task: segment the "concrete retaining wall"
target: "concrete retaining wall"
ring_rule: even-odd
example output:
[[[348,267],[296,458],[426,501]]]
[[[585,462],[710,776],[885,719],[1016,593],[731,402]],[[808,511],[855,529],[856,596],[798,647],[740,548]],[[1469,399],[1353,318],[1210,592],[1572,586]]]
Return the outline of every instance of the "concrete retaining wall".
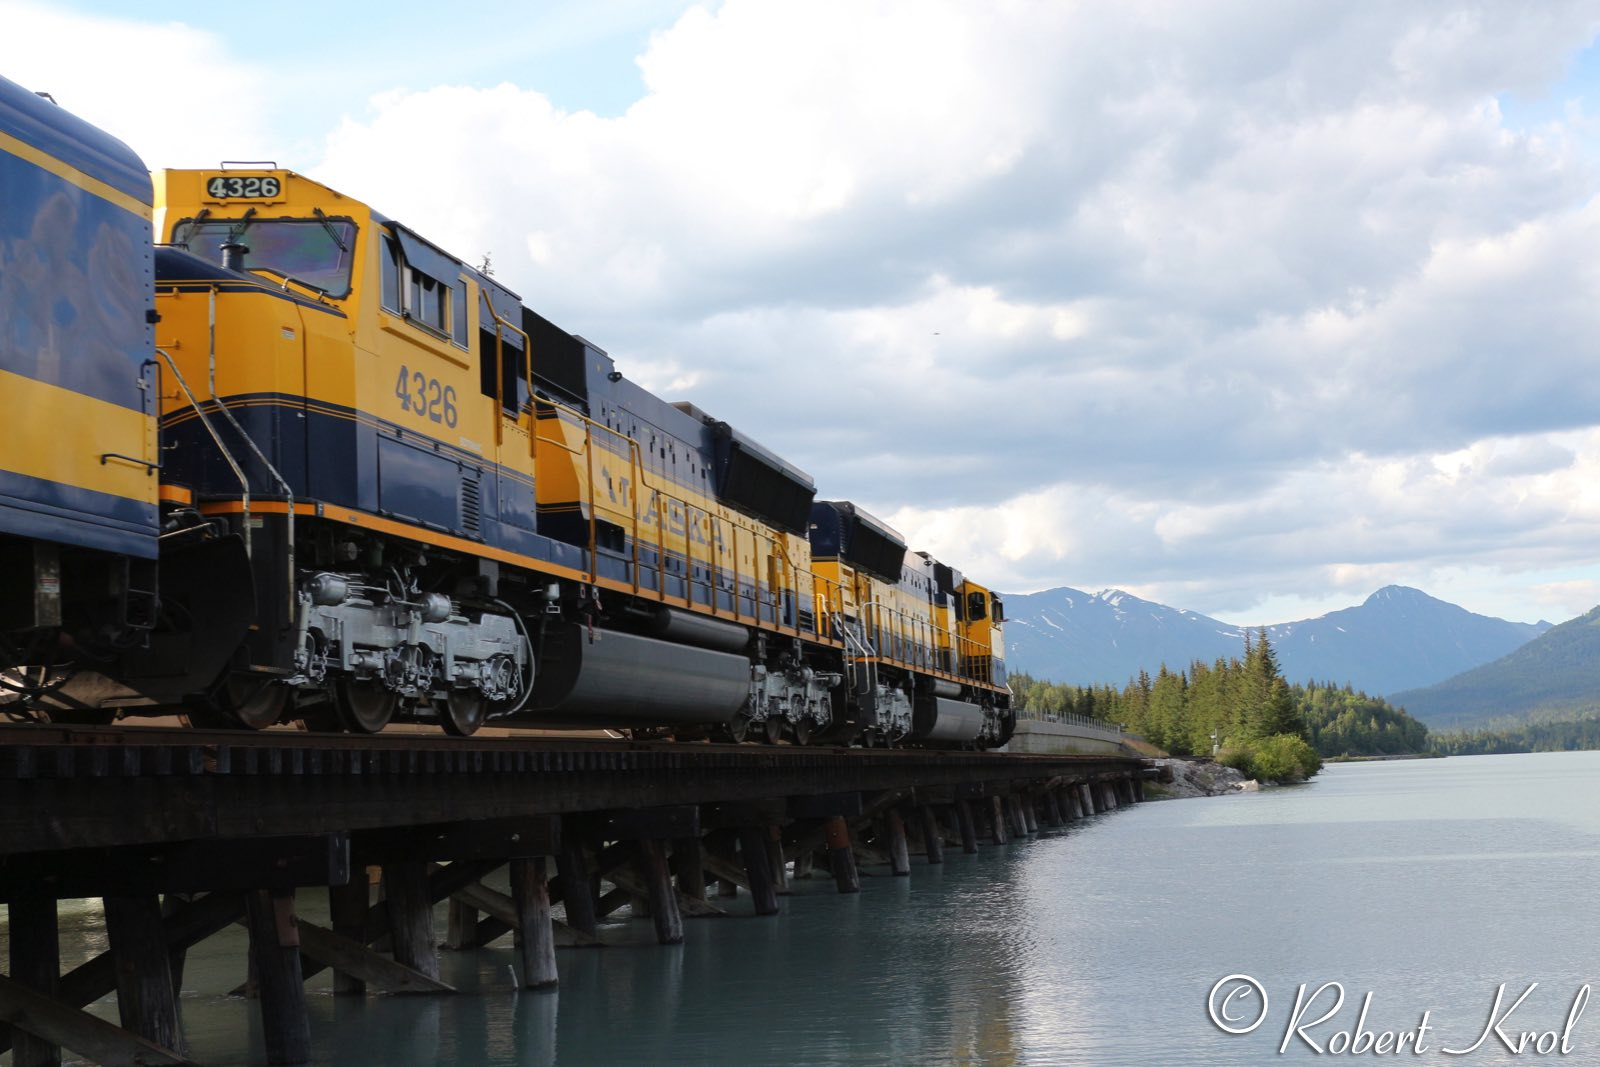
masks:
[[[1074,753],[1100,755],[1126,753],[1120,743],[1120,735],[1115,731],[1080,724],[1052,722],[1041,720],[1023,719],[1018,721],[1012,738],[1003,750],[1017,753],[1050,754]]]

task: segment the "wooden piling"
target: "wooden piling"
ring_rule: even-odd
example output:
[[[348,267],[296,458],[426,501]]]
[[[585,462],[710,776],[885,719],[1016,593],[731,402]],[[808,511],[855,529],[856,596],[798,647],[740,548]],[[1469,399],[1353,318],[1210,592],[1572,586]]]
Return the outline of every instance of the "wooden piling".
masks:
[[[929,865],[937,865],[944,863],[944,847],[943,836],[937,815],[932,806],[925,804],[918,808],[921,824],[924,849]]]
[[[838,892],[843,894],[860,892],[860,878],[855,862],[848,823],[843,817],[835,816],[826,821],[824,828],[830,868],[833,874]]]
[[[977,839],[975,822],[969,800],[965,798],[958,798],[954,804],[963,854],[976,854],[979,850]]]
[[[448,906],[448,923],[445,943],[448,948],[459,950],[479,947],[478,928],[480,917],[478,910],[455,899],[450,899]]]
[[[169,964],[173,986],[174,996],[178,1003],[180,1016],[179,1024],[181,1032],[182,1024],[181,1016],[182,1008],[181,996],[183,985],[183,975],[186,963],[187,948],[169,945]],[[192,894],[182,893],[165,893],[162,899],[162,914],[164,925],[167,920],[181,912],[187,904],[192,903]]]
[[[892,808],[885,813],[884,825],[892,875],[897,876],[910,876],[910,861],[904,820],[899,810]]]
[[[1025,793],[1020,799],[1021,809],[1027,833],[1035,834],[1039,833],[1039,823],[1032,795]]]
[[[705,874],[701,841],[697,836],[675,838],[672,843],[671,865],[675,876],[678,892],[692,899],[703,901],[707,899]]]
[[[1070,787],[1053,790],[1052,795],[1064,826],[1078,819],[1078,814],[1073,804],[1073,792]]]
[[[552,988],[558,981],[555,950],[555,941],[547,882],[545,857],[511,858],[509,865],[509,875],[519,934],[517,944],[522,970],[521,984],[524,989]]]
[[[250,938],[250,953],[254,961],[260,992],[259,1001],[267,1062],[274,1065],[303,1064],[311,1059],[311,1041],[292,891],[258,891],[246,893],[246,917]]]
[[[569,820],[563,826],[561,850],[557,857],[557,871],[567,924],[582,935],[593,938],[598,937],[598,922],[596,912],[596,902],[581,840]]]
[[[358,867],[344,886],[328,886],[330,926],[334,934],[362,945],[367,944],[366,921],[370,903],[370,884],[366,869]],[[364,995],[366,986],[363,980],[336,968],[332,977],[332,990],[335,995]]]
[[[1029,831],[1024,811],[1024,803],[1022,797],[1012,793],[1007,799],[1007,809],[1009,824],[1013,836],[1020,839],[1028,835]]]
[[[789,891],[787,871],[782,842],[782,827],[775,824],[768,828],[767,849],[772,881],[776,892],[786,895]]]
[[[435,943],[431,901],[427,885],[427,868],[425,862],[408,860],[387,865],[382,872],[389,915],[394,959],[436,981],[440,977],[438,957]]]
[[[1107,810],[1116,810],[1119,805],[1113,783],[1109,782],[1101,782],[1101,791],[1104,796]]]
[[[1060,828],[1064,823],[1058,799],[1054,789],[1046,788],[1043,793],[1044,819],[1046,825],[1052,828]]]
[[[678,944],[684,940],[683,924],[677,896],[673,889],[671,874],[663,844],[657,840],[641,840],[636,843],[635,867],[648,892],[650,911],[659,945]]]
[[[779,909],[776,892],[772,882],[770,861],[767,855],[766,836],[763,828],[752,826],[738,828],[738,839],[741,858],[749,883],[756,915],[776,915]]]
[[[1145,802],[1145,796],[1144,781],[1142,777],[1135,777],[1132,781],[1132,789],[1135,802]]]
[[[133,896],[108,896],[103,899],[106,929],[116,973],[118,1010],[122,1028],[165,1048],[177,1051],[181,1049],[177,1004],[171,976],[170,957],[163,926],[159,898],[152,893]]]
[[[1098,814],[1104,809],[1096,803],[1093,792],[1088,782],[1081,782],[1078,786],[1085,815]]]
[[[60,967],[57,900],[53,895],[40,894],[15,897],[9,904],[9,976],[20,984],[52,1000],[57,998],[60,984]],[[12,1031],[13,1067],[59,1067],[61,1060],[60,1046],[18,1027]]]
[[[816,854],[814,850],[807,848],[801,850],[795,857],[793,864],[793,878],[797,880],[810,878],[814,870]]]

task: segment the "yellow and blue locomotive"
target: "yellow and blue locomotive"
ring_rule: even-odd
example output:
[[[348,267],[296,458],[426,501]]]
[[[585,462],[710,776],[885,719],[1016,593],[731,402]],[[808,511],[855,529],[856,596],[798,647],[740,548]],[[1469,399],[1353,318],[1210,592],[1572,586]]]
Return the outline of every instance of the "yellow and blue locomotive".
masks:
[[[625,377],[601,348],[542,319],[500,282],[361,203],[295,172],[271,166],[159,172],[154,179],[153,344],[142,317],[143,425],[159,415],[159,484],[144,486],[149,538],[159,496],[165,541],[211,552],[151,615],[148,655],[124,654],[102,672],[116,682],[63,689],[84,708],[134,713],[182,699],[196,718],[258,728],[291,719],[370,732],[397,720],[433,722],[458,735],[495,725],[622,728],[681,737],[992,746],[1008,738],[1012,722],[1000,648],[999,604],[853,505],[817,501],[813,479],[736,428],[686,403],[667,403]],[[225,545],[249,561],[241,572],[222,562]],[[153,436],[137,470],[154,480]],[[228,614],[248,613],[242,637]]]

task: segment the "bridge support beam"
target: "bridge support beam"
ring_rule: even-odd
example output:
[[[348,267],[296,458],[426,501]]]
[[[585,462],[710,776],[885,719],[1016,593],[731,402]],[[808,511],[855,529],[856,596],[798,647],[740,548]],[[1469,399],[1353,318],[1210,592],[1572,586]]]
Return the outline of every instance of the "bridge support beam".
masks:
[[[1008,794],[1005,798],[1005,805],[1011,836],[1020,839],[1027,836],[1028,832],[1021,799],[1015,794]]]
[[[957,797],[954,806],[963,854],[975,854],[979,851],[975,823],[969,800],[964,797]]]
[[[890,808],[884,815],[883,826],[892,874],[896,876],[910,876],[910,863],[905,824],[900,811],[896,808]]]
[[[431,898],[428,891],[426,862],[418,860],[405,860],[384,866],[383,881],[390,922],[390,930],[394,959],[434,980],[438,980],[440,972],[434,933]]]
[[[1042,793],[1044,809],[1044,824],[1051,828],[1060,828],[1064,823],[1056,792],[1048,787]]]
[[[701,840],[698,835],[675,838],[672,843],[672,866],[678,892],[692,899],[703,901],[707,900],[705,872]]]
[[[448,906],[448,922],[445,946],[451,949],[460,950],[479,947],[478,926],[481,917],[476,909],[452,897]]]
[[[13,898],[8,906],[10,977],[19,984],[51,1000],[56,999],[60,983],[60,967],[57,900],[53,895],[29,895]],[[59,1067],[61,1060],[60,1046],[20,1028],[13,1030],[13,1067]]]
[[[642,840],[637,843],[636,871],[645,884],[658,943],[664,945],[681,943],[684,938],[682,918],[663,843],[658,840]]]
[[[256,890],[245,894],[247,925],[250,933],[250,948],[260,992],[260,1010],[267,1062],[274,1065],[303,1064],[311,1059],[311,1037],[300,958],[299,934],[294,911],[293,890]],[[437,980],[436,959],[433,977]]]
[[[166,942],[159,899],[155,893],[103,897],[106,928],[115,967],[118,1009],[122,1028],[166,1049],[181,1050],[181,1037],[177,1003],[171,975],[169,947]]]
[[[510,885],[516,913],[519,936],[517,940],[522,971],[522,988],[534,989],[554,987],[558,981],[556,965],[554,932],[546,876],[546,862],[544,857],[512,858],[509,865]]]
[[[330,926],[334,934],[364,946],[369,942],[366,936],[366,921],[370,903],[370,883],[367,871],[363,866],[351,870],[351,877],[345,885],[328,887]],[[334,995],[364,995],[367,986],[363,980],[335,967],[331,980]]]
[[[991,840],[997,845],[1003,845],[1007,843],[1008,837],[1006,825],[1007,819],[1007,814],[1004,802],[1002,797],[997,795],[990,797],[989,806]]]
[[[860,877],[856,866],[849,827],[843,816],[833,816],[825,822],[824,831],[830,867],[839,894],[860,893]]]
[[[778,914],[779,909],[776,892],[771,875],[771,862],[767,855],[767,832],[759,826],[747,826],[737,829],[740,855],[750,887],[756,914],[763,916]]]
[[[923,804],[917,809],[921,825],[923,845],[928,864],[937,865],[944,863],[944,845],[942,832],[936,812],[932,804]]]
[[[592,938],[598,938],[598,923],[594,890],[581,837],[577,832],[572,819],[563,819],[561,849],[557,857],[557,869],[562,901],[566,912],[567,924],[582,935]]]

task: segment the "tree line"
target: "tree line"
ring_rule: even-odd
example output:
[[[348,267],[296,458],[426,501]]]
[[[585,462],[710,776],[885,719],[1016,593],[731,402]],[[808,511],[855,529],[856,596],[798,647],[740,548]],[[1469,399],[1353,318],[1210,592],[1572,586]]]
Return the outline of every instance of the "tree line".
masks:
[[[1394,755],[1427,751],[1428,727],[1386,702],[1349,687],[1315,682],[1291,684],[1284,679],[1265,629],[1246,639],[1242,657],[1222,657],[1213,662],[1193,661],[1186,670],[1173,671],[1163,663],[1153,678],[1144,670],[1121,689],[1109,685],[1072,686],[1014,673],[1010,680],[1014,698],[1024,710],[1042,715],[1075,713],[1115,723],[1175,755],[1207,755],[1216,751],[1259,749],[1267,739],[1286,735],[1300,738],[1319,756]]]
[[[1431,738],[1433,750],[1446,755],[1466,755],[1585,750],[1600,749],[1600,719],[1589,718],[1573,721],[1549,722],[1534,722],[1490,730],[1436,734]]]

